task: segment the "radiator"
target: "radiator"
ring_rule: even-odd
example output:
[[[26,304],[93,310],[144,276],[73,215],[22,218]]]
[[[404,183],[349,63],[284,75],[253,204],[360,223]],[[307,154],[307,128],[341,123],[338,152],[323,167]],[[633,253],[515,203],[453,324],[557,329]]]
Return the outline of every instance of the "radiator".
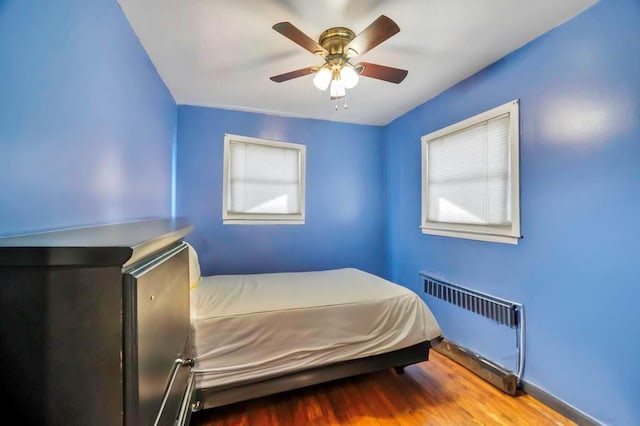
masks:
[[[512,328],[516,330],[516,343],[518,354],[515,374],[519,385],[524,371],[525,355],[525,327],[524,308],[522,304],[514,302],[448,282],[421,271],[420,276],[424,286],[424,292],[429,295],[495,321],[499,324]]]

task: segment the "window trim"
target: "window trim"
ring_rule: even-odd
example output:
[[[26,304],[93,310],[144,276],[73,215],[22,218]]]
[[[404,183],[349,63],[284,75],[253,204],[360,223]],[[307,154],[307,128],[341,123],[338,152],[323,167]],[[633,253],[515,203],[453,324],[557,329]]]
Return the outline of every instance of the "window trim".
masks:
[[[223,170],[222,213],[223,224],[262,225],[260,224],[277,225],[301,225],[305,223],[306,153],[306,146],[301,144],[230,134],[224,134]],[[280,148],[294,149],[298,151],[299,164],[299,192],[300,212],[287,214],[245,213],[230,212],[228,197],[229,193],[230,153],[230,144],[234,142],[245,143]]]
[[[424,234],[443,236],[502,243],[517,244],[521,237],[520,232],[519,160],[519,99],[509,102],[421,137],[422,146],[421,217],[421,229]],[[510,147],[511,187],[511,206],[512,222],[510,226],[462,224],[454,223],[434,222],[427,219],[428,205],[428,192],[429,186],[427,182],[428,144],[440,138],[463,130],[500,116],[508,113],[510,117],[509,140]]]

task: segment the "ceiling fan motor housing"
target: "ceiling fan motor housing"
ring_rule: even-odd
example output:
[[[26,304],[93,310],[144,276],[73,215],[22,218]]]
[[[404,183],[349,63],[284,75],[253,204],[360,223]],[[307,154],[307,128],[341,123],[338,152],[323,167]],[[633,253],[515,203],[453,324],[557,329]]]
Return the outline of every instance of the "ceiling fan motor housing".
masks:
[[[334,27],[326,30],[320,35],[319,40],[320,45],[328,51],[327,59],[330,60],[336,58],[341,58],[345,55],[344,48],[349,42],[355,38],[355,33],[350,29],[343,27]]]

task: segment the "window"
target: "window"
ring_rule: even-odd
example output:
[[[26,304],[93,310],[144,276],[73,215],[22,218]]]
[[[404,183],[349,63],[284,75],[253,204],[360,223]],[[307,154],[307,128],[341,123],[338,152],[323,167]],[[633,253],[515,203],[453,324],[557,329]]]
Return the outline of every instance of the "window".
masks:
[[[306,147],[302,145],[226,134],[224,140],[223,218],[224,224],[304,224],[305,188],[305,163]]]
[[[519,104],[516,100],[422,137],[422,231],[427,234],[515,244],[520,237],[519,201]]]

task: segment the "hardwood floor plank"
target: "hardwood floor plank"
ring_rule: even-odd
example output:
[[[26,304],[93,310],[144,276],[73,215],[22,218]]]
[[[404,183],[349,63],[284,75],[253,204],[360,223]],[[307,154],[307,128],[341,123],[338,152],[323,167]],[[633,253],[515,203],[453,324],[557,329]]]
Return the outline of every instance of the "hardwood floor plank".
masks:
[[[288,392],[194,413],[190,426],[353,426],[414,426],[418,425],[441,426],[461,425],[532,426],[563,426],[576,424],[526,394],[513,397],[501,391],[453,361],[432,350],[429,361],[406,367],[405,374],[398,375],[392,369],[335,381]]]

